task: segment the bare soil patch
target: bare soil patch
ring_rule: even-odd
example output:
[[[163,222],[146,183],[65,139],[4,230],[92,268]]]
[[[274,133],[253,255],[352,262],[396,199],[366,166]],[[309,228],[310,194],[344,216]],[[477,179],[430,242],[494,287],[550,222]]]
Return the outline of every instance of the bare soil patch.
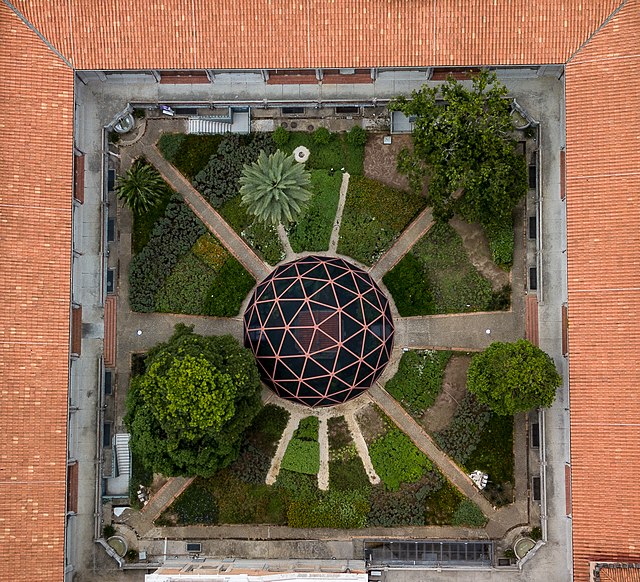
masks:
[[[397,170],[397,157],[400,150],[405,147],[411,148],[412,144],[412,139],[411,135],[393,135],[391,145],[383,145],[383,134],[373,134],[369,138],[365,147],[364,170],[364,175],[368,178],[376,180],[391,187],[403,190],[409,190],[409,183],[406,177],[400,174]]]
[[[464,247],[472,264],[491,284],[494,291],[498,291],[510,282],[509,273],[497,266],[492,259],[492,255],[487,238],[482,227],[477,223],[469,223],[456,216],[450,219],[449,223],[456,231],[462,239]]]
[[[428,432],[433,433],[441,430],[447,427],[451,421],[460,402],[467,393],[466,382],[467,372],[471,359],[470,355],[460,355],[454,354],[449,361],[445,370],[442,390],[433,405],[423,413],[420,419],[421,423]]]
[[[370,404],[357,411],[355,416],[365,441],[369,444],[384,432],[386,427],[383,419],[376,405]]]

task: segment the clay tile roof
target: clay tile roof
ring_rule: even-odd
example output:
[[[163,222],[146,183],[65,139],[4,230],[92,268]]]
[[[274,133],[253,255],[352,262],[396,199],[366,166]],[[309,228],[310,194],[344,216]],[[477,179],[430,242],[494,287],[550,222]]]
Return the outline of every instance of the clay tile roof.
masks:
[[[640,582],[640,567],[636,564],[605,564],[607,565],[602,565],[598,568],[596,580],[598,582]]]
[[[564,63],[619,5],[621,0],[537,0],[512,0],[507,3],[488,0],[405,0],[401,1],[345,0],[336,3],[323,0],[256,0],[240,2],[236,0],[165,0],[161,3],[115,1],[15,0],[14,5],[76,69],[197,68],[268,68],[365,67]]]
[[[566,132],[568,273],[573,541],[575,580],[588,580],[588,561],[640,561],[638,482],[640,471],[640,402],[638,354],[640,350],[640,135],[638,129],[640,94],[637,81],[640,76],[640,1],[630,0],[568,64],[566,71]]]
[[[0,2],[0,101],[2,108],[0,121],[0,377],[0,546],[4,548],[1,568],[15,580],[62,580],[65,514],[67,407],[69,345],[73,89],[73,73],[4,4]]]

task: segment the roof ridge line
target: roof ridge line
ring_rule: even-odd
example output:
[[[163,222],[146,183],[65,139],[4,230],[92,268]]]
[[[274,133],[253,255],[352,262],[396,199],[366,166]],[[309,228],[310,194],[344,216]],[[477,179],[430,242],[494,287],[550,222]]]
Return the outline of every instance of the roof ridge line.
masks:
[[[73,71],[76,71],[72,63],[31,23],[9,0],[3,0],[5,5],[13,11],[20,20],[43,41],[44,44],[54,53]]]
[[[622,9],[626,4],[626,0],[622,0],[618,6],[596,29],[569,57],[565,63],[567,65],[575,58],[582,49],[586,47],[590,42]]]

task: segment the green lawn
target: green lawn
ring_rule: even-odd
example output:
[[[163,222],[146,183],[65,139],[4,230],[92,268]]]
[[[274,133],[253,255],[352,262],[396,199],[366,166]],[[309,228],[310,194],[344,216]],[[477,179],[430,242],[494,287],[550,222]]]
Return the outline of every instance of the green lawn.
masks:
[[[344,133],[331,133],[328,144],[317,144],[312,133],[293,131],[289,134],[289,140],[281,149],[288,154],[292,153],[295,148],[302,145],[310,149],[310,157],[306,164],[307,168],[313,170],[318,169],[329,170],[333,169],[339,174],[342,167],[352,176],[359,176],[363,175],[364,153],[364,146],[354,146],[348,143]]]
[[[307,209],[297,222],[290,229],[288,234],[290,243],[294,252],[315,251],[328,251],[332,229],[335,219],[339,199],[342,176],[340,172],[331,173],[326,170],[311,170],[311,188],[313,195]]]
[[[388,187],[377,181],[362,177],[354,176],[350,179],[341,226],[338,253],[349,256],[366,265],[371,265],[390,247],[393,242],[426,205],[422,196]]]

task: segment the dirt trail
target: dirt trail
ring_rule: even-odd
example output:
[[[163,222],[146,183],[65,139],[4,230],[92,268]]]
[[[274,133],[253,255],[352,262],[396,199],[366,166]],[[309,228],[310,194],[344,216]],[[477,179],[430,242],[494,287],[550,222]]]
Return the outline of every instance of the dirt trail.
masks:
[[[465,355],[454,355],[450,360],[445,370],[442,391],[432,406],[424,412],[420,420],[420,424],[431,434],[445,428],[451,421],[454,415],[459,402],[463,399],[467,391],[466,386],[466,380],[467,370],[471,360],[471,356]]]
[[[510,282],[510,278],[508,273],[493,263],[491,252],[487,238],[481,226],[476,223],[468,223],[456,216],[448,222],[462,238],[463,244],[471,262],[482,275],[491,282],[493,290],[497,291]]]

